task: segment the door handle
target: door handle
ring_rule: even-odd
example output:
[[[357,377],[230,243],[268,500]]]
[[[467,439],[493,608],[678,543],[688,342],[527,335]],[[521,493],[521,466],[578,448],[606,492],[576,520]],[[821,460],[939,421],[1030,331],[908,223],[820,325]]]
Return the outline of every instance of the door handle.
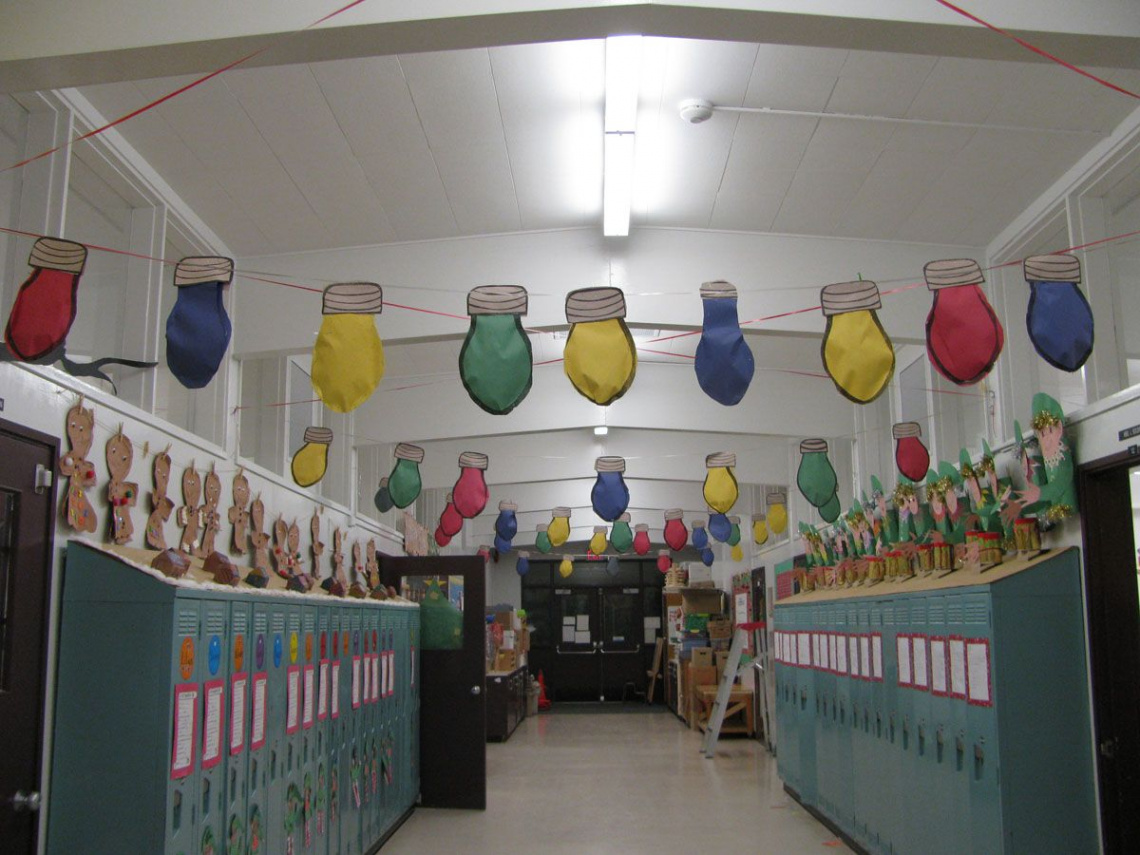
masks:
[[[482,687],[478,685],[473,685],[470,690],[471,696],[479,696],[482,692]]]
[[[11,797],[10,802],[15,812],[38,812],[41,805],[41,797],[40,793],[35,791],[28,793],[19,790]]]
[[[560,646],[556,646],[556,652],[561,655],[594,655],[597,651],[593,649],[578,651],[563,651]]]
[[[1107,759],[1115,759],[1117,751],[1118,739],[1114,737],[1099,743],[1099,751],[1102,756]]]

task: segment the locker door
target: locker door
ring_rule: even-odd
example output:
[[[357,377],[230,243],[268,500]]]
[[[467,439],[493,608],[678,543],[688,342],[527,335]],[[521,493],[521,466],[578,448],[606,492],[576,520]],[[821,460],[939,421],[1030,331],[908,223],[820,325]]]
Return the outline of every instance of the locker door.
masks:
[[[342,774],[348,785],[345,791],[346,798],[342,800],[342,851],[348,855],[358,855],[362,852],[361,821],[363,802],[363,760],[361,754],[361,731],[363,646],[362,637],[362,611],[364,607],[358,604],[346,604],[348,611],[349,650],[345,657],[346,672],[344,678],[345,704],[342,711],[346,727],[345,736],[348,754],[348,761]]]
[[[226,805],[226,731],[229,695],[227,680],[229,669],[229,603],[221,598],[203,598],[201,608],[202,615],[199,648],[202,652],[197,661],[203,697],[199,709],[199,752],[200,762],[198,851],[221,851],[225,845],[227,816]]]
[[[247,671],[250,677],[248,698],[247,767],[246,839],[249,855],[268,855],[267,822],[269,818],[267,796],[269,781],[269,734],[268,730],[269,674],[273,667],[272,656],[272,637],[270,630],[272,605],[259,596],[252,602],[250,631],[245,643],[245,658]]]
[[[964,597],[967,656],[967,765],[970,783],[970,825],[974,851],[993,851],[1002,845],[1001,798],[999,783],[999,752],[994,693],[994,675],[969,666],[975,659],[970,650],[976,647],[992,663],[992,636],[989,593],[966,593]],[[989,700],[978,699],[982,692]],[[983,691],[982,682],[988,683]]]
[[[839,603],[834,607],[832,628],[835,636],[836,661],[834,665],[836,673],[835,710],[836,756],[836,774],[840,784],[837,792],[836,815],[841,828],[850,833],[854,820],[854,773],[852,747],[853,728],[852,723],[851,688],[847,658],[847,633],[849,628],[847,622],[847,606],[843,603]]]
[[[930,699],[930,726],[932,734],[928,772],[931,777],[931,802],[947,806],[952,804],[953,772],[953,740],[951,714],[951,700],[949,696],[948,637],[946,618],[947,595],[928,595],[927,621],[929,629],[928,649],[930,656],[931,686]],[[934,855],[953,855],[960,850],[955,834],[961,820],[947,810],[928,813],[930,852]]]
[[[848,619],[853,631],[854,644],[849,644],[849,665],[858,671],[854,689],[858,705],[857,744],[856,840],[869,848],[878,847],[872,834],[877,824],[876,807],[883,797],[877,790],[883,786],[885,771],[876,733],[875,711],[870,682],[864,671],[866,665],[863,640],[870,627],[870,607],[867,601],[857,601],[849,609]]]
[[[816,670],[810,654],[812,634],[817,632],[818,607],[810,606],[801,610],[801,629],[807,633],[809,654],[806,666],[801,669],[801,677],[799,713],[800,719],[800,741],[801,797],[810,805],[818,805],[817,764],[817,745],[818,721],[816,709],[817,699]]]
[[[966,594],[954,593],[946,596],[946,626],[948,638],[948,662],[950,696],[947,703],[948,726],[946,752],[948,779],[947,815],[955,821],[952,840],[955,852],[969,851],[971,847],[970,784],[969,746],[967,728],[967,705],[964,678],[964,640],[968,632],[965,620]],[[961,682],[954,674],[960,670]]]
[[[410,804],[414,804],[418,801],[420,789],[419,761],[420,753],[420,707],[419,638],[421,614],[419,608],[408,610],[409,618],[410,671],[409,676],[411,687],[411,706],[409,712],[411,724],[412,741],[406,764],[410,778]]]
[[[380,677],[380,686],[377,692],[378,699],[373,711],[374,734],[370,741],[374,746],[374,755],[380,768],[377,774],[378,788],[375,801],[373,839],[381,837],[387,829],[396,800],[387,776],[386,751],[391,734],[390,723],[390,711],[393,702],[387,692],[391,662],[389,652],[391,647],[390,636],[392,620],[392,610],[390,606],[381,604],[374,612],[377,629],[377,650],[380,664],[377,670]]]
[[[412,749],[410,665],[410,610],[405,608],[397,608],[395,612],[398,627],[397,642],[397,681],[396,686],[398,707],[401,723],[400,729],[402,749],[398,772],[398,792],[400,797],[395,819],[403,814],[412,804],[410,756]]]
[[[316,716],[317,668],[319,656],[319,642],[317,624],[317,606],[305,604],[301,608],[301,630],[298,660],[301,670],[301,719],[299,733],[299,758],[298,779],[301,792],[300,835],[298,851],[313,852],[317,837],[316,798],[318,754],[316,731]]]
[[[303,657],[302,606],[290,603],[285,606],[286,629],[283,668],[285,682],[282,738],[283,790],[281,829],[283,845],[280,852],[301,852],[304,839],[304,823],[302,739],[301,719],[303,703]]]
[[[315,722],[310,733],[311,747],[314,751],[313,764],[316,768],[313,793],[313,807],[316,817],[313,833],[313,851],[319,855],[325,855],[329,851],[328,830],[328,810],[330,758],[328,723],[329,661],[330,629],[330,606],[323,601],[317,608],[316,640],[314,644],[316,707],[314,712]]]
[[[837,783],[834,759],[835,751],[834,729],[831,717],[833,681],[827,669],[829,652],[826,639],[830,629],[830,606],[821,604],[816,611],[817,648],[819,652],[815,675],[817,690],[815,705],[816,712],[818,805],[825,815],[834,820],[835,816],[834,790]]]
[[[268,842],[268,853],[285,852],[285,810],[288,779],[286,764],[288,749],[285,730],[287,670],[289,666],[288,612],[284,602],[274,601],[269,615],[268,652],[266,657],[267,679],[267,749],[268,779],[263,810],[265,835]]]
[[[177,778],[169,778],[165,828],[165,852],[171,854],[196,852],[198,840],[199,746],[196,727],[195,742],[188,773]],[[201,703],[201,686],[196,667],[197,660],[205,656],[205,651],[200,648],[200,600],[179,595],[174,604],[175,615],[174,638],[170,668],[170,682],[176,689],[174,709],[181,689],[196,692],[193,706],[196,712]]]
[[[912,637],[912,667],[914,674],[914,687],[910,692],[913,714],[909,760],[911,778],[910,791],[915,798],[911,799],[907,819],[907,837],[910,851],[934,852],[940,843],[928,811],[921,806],[935,803],[934,766],[933,762],[934,744],[930,688],[930,664],[929,643],[930,629],[928,621],[929,599],[926,595],[913,597],[910,617]]]
[[[229,633],[231,654],[228,658],[227,680],[226,684],[227,724],[225,729],[226,789],[225,829],[227,846],[238,852],[248,847],[247,803],[249,790],[249,759],[248,730],[250,686],[250,663],[253,652],[251,641],[251,604],[248,598],[234,599],[229,602]]]
[[[366,803],[362,818],[362,834],[365,848],[370,847],[379,838],[382,805],[379,784],[379,694],[376,677],[381,671],[379,658],[381,651],[379,628],[380,607],[369,603],[364,610],[365,649],[368,656],[369,675],[364,684],[370,688],[363,707],[362,754],[364,758]]]
[[[343,727],[341,717],[341,699],[340,684],[343,667],[341,663],[341,632],[343,608],[338,601],[329,606],[329,645],[327,654],[329,674],[328,678],[329,692],[327,725],[328,789],[328,823],[327,827],[328,851],[331,855],[338,855],[340,848],[341,829],[340,822],[341,799],[343,795],[341,776],[341,766],[344,746]]]
[[[865,628],[861,617],[860,659],[867,659],[861,666],[867,673],[866,681],[871,706],[872,748],[874,762],[881,765],[889,747],[889,699],[883,671],[883,608],[892,602],[888,599],[876,599],[869,603],[867,609],[867,622]],[[897,814],[894,800],[900,794],[891,791],[898,784],[897,779],[886,787],[886,799],[875,799],[872,814],[874,822],[868,826],[872,843],[877,851],[885,853],[893,852],[892,845],[894,818]]]

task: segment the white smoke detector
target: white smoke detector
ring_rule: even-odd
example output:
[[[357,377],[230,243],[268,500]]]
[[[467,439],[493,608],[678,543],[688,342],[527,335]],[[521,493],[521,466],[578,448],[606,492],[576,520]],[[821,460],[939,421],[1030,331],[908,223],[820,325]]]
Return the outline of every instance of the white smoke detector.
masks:
[[[705,122],[712,117],[714,109],[712,103],[703,99],[686,99],[679,104],[679,112],[682,119],[692,124],[697,124]]]

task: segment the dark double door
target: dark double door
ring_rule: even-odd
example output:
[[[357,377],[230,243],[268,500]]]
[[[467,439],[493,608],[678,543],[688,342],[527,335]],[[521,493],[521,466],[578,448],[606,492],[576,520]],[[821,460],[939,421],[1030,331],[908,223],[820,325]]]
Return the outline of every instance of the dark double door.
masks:
[[[645,651],[646,630],[643,603],[643,587],[591,587],[554,588],[552,605],[553,631],[550,681],[556,701],[610,701],[631,699],[635,691],[644,691],[646,678]]]

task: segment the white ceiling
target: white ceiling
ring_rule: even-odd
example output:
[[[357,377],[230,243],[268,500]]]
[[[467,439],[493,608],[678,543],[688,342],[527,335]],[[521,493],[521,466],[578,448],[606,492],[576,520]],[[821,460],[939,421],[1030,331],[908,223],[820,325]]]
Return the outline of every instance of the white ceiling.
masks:
[[[239,256],[457,236],[596,225],[600,229],[604,44],[598,40],[390,56],[231,71],[121,126],[121,132]],[[678,117],[677,103],[697,96],[721,105],[881,115],[919,119],[1109,132],[1135,105],[1128,99],[1054,65],[725,42],[647,38],[643,45],[633,224],[983,245],[1100,138],[1095,135],[904,125],[772,115],[718,113],[706,124],[691,126]],[[88,86],[80,91],[110,119],[188,83],[188,77]],[[1122,86],[1140,87],[1140,71],[1108,71]]]

